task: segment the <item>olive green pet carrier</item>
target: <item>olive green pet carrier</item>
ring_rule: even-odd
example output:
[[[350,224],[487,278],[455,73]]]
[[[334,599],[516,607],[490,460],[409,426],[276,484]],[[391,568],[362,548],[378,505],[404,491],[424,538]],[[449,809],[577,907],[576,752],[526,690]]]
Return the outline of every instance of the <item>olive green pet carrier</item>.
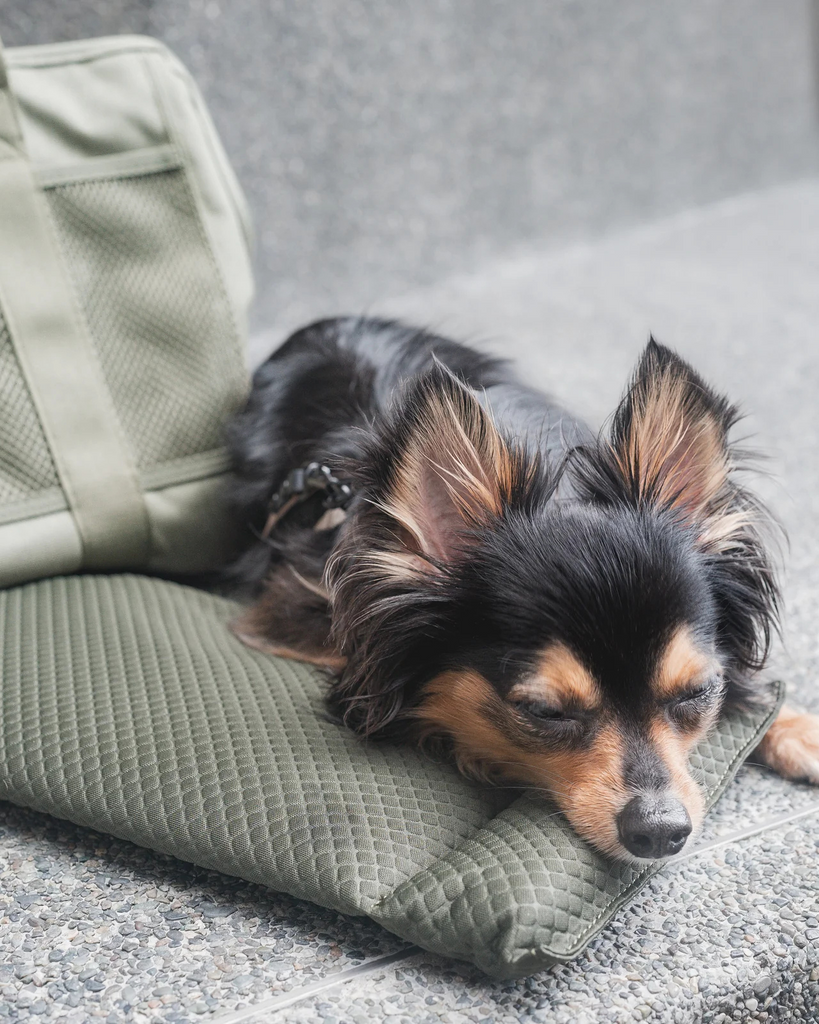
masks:
[[[0,102],[0,585],[76,570],[132,568],[177,573],[212,568],[223,552],[227,534],[219,487],[226,465],[220,432],[226,415],[241,401],[247,386],[241,347],[252,284],[248,252],[248,220],[241,195],[195,86],[180,64],[162,46],[148,39],[124,37],[17,49],[7,53]]]
[[[363,914],[427,949],[474,962],[497,978],[526,974],[576,955],[656,870],[606,861],[580,840],[540,795],[486,789],[408,747],[364,743],[323,714],[324,679],[316,669],[244,648],[226,626],[236,607],[207,593],[133,571],[189,572],[214,566],[226,533],[220,494],[222,424],[246,390],[240,347],[250,289],[246,220],[239,192],[195,88],[177,60],[151,39],[121,38],[14,50],[0,66],[0,587],[0,735],[0,797],[353,914]],[[772,720],[769,714],[731,715],[692,758],[712,804]]]

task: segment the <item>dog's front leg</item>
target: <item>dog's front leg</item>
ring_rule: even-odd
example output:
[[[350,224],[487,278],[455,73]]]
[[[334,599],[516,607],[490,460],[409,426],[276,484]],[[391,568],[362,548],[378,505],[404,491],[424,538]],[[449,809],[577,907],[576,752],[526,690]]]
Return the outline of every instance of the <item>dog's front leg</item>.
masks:
[[[799,712],[784,704],[756,751],[764,762],[784,778],[808,782],[819,786],[819,716],[804,712]]]

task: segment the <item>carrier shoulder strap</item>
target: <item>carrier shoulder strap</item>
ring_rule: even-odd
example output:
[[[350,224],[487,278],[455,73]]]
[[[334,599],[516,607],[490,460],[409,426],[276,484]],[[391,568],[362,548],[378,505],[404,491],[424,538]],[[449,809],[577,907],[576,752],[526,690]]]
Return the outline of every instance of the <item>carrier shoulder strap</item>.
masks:
[[[36,408],[81,541],[83,569],[100,569],[114,564],[136,568],[145,564],[149,549],[149,524],[137,473],[111,399],[100,364],[67,273],[45,196],[36,182],[26,152],[19,114],[0,45],[0,300],[15,352]]]

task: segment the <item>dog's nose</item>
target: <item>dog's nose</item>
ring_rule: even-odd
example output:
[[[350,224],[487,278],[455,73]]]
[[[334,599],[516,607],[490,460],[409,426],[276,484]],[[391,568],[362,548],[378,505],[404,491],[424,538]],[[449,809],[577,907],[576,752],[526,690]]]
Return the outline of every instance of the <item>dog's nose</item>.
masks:
[[[619,838],[628,851],[640,858],[657,859],[678,853],[683,847],[692,830],[691,819],[685,807],[679,800],[669,797],[636,796],[626,805],[617,817]]]

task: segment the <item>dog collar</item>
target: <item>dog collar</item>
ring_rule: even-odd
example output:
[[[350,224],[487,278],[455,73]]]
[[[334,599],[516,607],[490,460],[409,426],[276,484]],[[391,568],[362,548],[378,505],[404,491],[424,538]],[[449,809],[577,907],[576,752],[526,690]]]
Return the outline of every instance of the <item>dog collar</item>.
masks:
[[[268,504],[268,516],[261,536],[265,540],[277,524],[295,505],[301,503],[320,491],[326,492],[322,504],[325,509],[346,509],[355,495],[350,483],[338,478],[326,464],[311,461],[308,465],[291,470],[282,485],[272,496]]]

